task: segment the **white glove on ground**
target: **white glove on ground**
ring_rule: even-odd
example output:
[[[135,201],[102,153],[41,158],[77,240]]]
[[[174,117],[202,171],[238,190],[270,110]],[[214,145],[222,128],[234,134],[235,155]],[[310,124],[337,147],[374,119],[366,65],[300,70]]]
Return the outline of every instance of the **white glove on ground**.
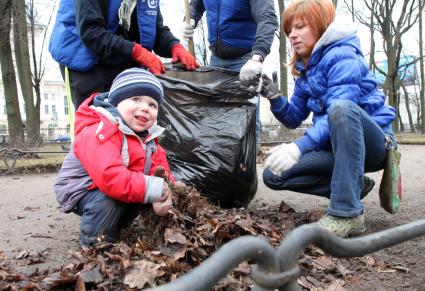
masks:
[[[280,176],[284,172],[288,170],[294,166],[299,160],[301,156],[301,153],[297,145],[293,142],[288,144],[282,144],[271,149],[268,153],[269,155],[265,161],[265,167],[268,167],[273,174]]]
[[[255,61],[250,59],[242,66],[239,76],[240,80],[245,81],[252,80],[256,78],[258,78],[261,73],[263,64],[259,61]]]
[[[187,40],[192,39],[193,37],[195,27],[195,21],[194,19],[190,19],[190,24],[189,24],[185,21],[183,22],[181,30],[181,33],[184,39]]]

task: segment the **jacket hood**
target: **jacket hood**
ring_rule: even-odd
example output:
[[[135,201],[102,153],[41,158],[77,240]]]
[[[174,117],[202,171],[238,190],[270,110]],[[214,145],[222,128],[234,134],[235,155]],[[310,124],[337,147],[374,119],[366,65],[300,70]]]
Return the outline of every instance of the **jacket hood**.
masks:
[[[329,26],[325,32],[315,45],[313,49],[312,54],[309,60],[309,65],[313,65],[317,63],[322,57],[325,52],[331,48],[338,45],[343,45],[350,46],[355,49],[357,53],[363,55],[361,50],[359,38],[356,36],[357,28],[352,21],[347,20],[340,17],[336,17],[336,18]],[[295,65],[298,72],[303,72],[306,68],[302,60],[298,60]]]
[[[336,19],[331,23],[322,36],[317,42],[313,48],[312,55],[318,50],[331,44],[339,41],[348,37],[356,34],[357,28],[354,23],[347,19],[343,17],[336,17]]]
[[[139,137],[122,119],[117,109],[107,101],[108,93],[94,93],[81,104],[76,113],[75,126],[75,137],[85,128],[93,124],[109,122],[116,125],[119,130],[128,135],[134,135]],[[165,129],[155,123],[148,131],[148,136],[145,142],[149,141],[160,136],[165,130]],[[101,130],[103,126],[99,126],[97,131]]]

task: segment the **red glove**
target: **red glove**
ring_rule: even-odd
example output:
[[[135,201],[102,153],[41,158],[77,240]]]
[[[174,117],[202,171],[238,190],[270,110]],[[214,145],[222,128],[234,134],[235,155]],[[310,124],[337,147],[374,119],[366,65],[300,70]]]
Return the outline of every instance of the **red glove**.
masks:
[[[179,61],[189,70],[193,70],[199,67],[199,65],[193,55],[188,52],[181,44],[177,44],[173,46],[171,50],[173,58],[172,61],[174,63]]]
[[[136,43],[133,48],[132,54],[132,58],[141,65],[145,67],[153,74],[160,74],[165,73],[165,68],[163,64],[159,58],[155,55],[143,47],[139,44]]]

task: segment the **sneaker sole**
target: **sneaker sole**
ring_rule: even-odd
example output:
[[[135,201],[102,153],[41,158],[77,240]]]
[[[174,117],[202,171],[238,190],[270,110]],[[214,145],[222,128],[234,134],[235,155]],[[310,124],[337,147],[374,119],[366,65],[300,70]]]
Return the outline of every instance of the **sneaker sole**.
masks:
[[[348,233],[346,237],[348,237],[360,235],[366,232],[368,228],[364,227],[363,228],[353,229]]]

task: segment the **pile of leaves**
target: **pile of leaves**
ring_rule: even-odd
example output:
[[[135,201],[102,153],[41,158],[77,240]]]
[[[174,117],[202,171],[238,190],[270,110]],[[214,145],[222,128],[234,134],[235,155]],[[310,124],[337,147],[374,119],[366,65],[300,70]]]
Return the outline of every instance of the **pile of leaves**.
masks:
[[[124,230],[120,241],[114,244],[102,242],[101,238],[94,248],[87,251],[70,251],[70,261],[60,270],[46,274],[33,274],[28,276],[12,273],[0,267],[0,289],[17,290],[43,290],[56,288],[74,290],[98,289],[105,290],[139,289],[161,285],[174,280],[199,265],[221,246],[231,239],[245,235],[261,236],[266,238],[271,245],[278,246],[289,231],[298,225],[315,221],[323,215],[323,211],[303,212],[296,212],[285,203],[272,207],[265,206],[245,209],[224,209],[211,204],[194,189],[189,187],[180,187],[174,190],[174,206],[167,217],[157,217],[149,205],[128,229]],[[339,286],[352,277],[349,261],[343,261],[326,257],[321,251],[315,248],[308,248],[300,257],[300,264],[302,275],[299,280],[299,284],[307,289],[316,290],[337,284]],[[253,284],[250,274],[252,266],[247,262],[243,262],[215,286],[214,290],[249,290]]]

